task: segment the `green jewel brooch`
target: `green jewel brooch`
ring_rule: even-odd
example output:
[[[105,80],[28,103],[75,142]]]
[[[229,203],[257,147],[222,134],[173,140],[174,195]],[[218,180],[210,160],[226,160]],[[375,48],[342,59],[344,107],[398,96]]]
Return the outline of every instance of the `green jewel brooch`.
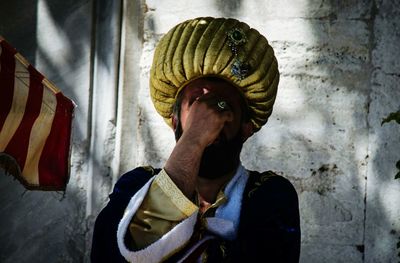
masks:
[[[233,28],[227,33],[228,37],[229,46],[233,49],[238,47],[246,43],[247,41],[246,35],[244,33],[242,29],[237,28]]]
[[[248,75],[250,68],[248,64],[248,63],[243,62],[238,59],[238,54],[240,46],[244,45],[247,41],[246,35],[245,34],[242,29],[238,28],[234,28],[227,32],[228,40],[228,44],[231,49],[231,50],[235,57],[234,62],[232,65],[231,71],[232,75],[233,75],[239,79],[242,80]]]

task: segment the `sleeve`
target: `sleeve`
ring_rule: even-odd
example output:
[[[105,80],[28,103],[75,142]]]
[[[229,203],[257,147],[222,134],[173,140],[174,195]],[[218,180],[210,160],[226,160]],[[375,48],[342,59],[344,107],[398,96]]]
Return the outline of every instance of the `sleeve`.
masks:
[[[179,223],[189,217],[198,210],[198,207],[189,200],[173,182],[163,169],[154,179],[147,194],[139,208],[135,214],[129,225],[129,230],[132,240],[132,249],[137,250],[142,249],[153,243],[173,228]]]
[[[293,186],[287,179],[277,175],[255,183],[252,189],[248,189],[246,198],[242,212],[241,225],[238,244],[240,247],[241,254],[238,258],[245,259],[252,262],[258,262],[261,260],[264,262],[299,262],[301,233],[300,230],[300,220],[297,194]]]
[[[116,234],[118,225],[131,198],[153,175],[155,171],[147,169],[143,167],[139,167],[123,175],[114,186],[113,192],[109,196],[110,200],[109,201],[99,214],[96,219],[93,232],[91,252],[91,262],[127,262],[120,253],[117,243],[117,238]]]
[[[130,200],[118,225],[117,232],[117,242],[119,251],[124,258],[130,262],[161,262],[174,254],[186,245],[189,241],[194,231],[198,216],[198,207],[188,200],[170,178],[165,171],[161,171],[159,174],[147,182]],[[133,244],[138,247],[132,247]]]

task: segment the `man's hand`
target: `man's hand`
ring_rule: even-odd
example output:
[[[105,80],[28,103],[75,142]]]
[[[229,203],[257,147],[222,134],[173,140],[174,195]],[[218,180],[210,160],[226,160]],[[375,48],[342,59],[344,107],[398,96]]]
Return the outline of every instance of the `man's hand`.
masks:
[[[188,198],[192,198],[196,188],[196,182],[202,155],[205,148],[216,140],[222,131],[225,123],[233,121],[233,113],[228,109],[223,109],[217,104],[223,100],[212,93],[207,93],[196,98],[191,105],[187,102],[182,102],[181,117],[180,121],[182,126],[183,132],[168,160],[164,168],[170,177],[178,187]]]
[[[182,123],[183,132],[182,137],[183,140],[188,140],[188,143],[197,143],[203,149],[214,142],[220,134],[226,122],[229,122],[233,120],[233,113],[229,109],[227,103],[224,110],[217,104],[223,101],[223,99],[216,97],[213,93],[208,93],[196,99],[191,106],[186,119]]]

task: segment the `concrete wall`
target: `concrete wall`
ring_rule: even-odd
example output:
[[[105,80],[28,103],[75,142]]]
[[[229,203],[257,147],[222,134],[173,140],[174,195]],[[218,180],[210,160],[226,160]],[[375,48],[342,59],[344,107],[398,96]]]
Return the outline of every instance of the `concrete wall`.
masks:
[[[381,120],[391,112],[400,110],[400,50],[400,4],[395,0],[333,1],[301,0],[297,1],[215,0],[191,1],[154,0],[140,1],[52,1],[48,0],[28,1],[19,0],[14,3],[0,3],[0,33],[78,104],[74,128],[71,180],[65,194],[34,192],[26,192],[19,183],[4,175],[0,176],[0,262],[7,262],[55,262],[86,262],[94,218],[107,200],[107,194],[120,174],[138,165],[162,166],[174,145],[173,134],[152,107],[148,92],[148,78],[154,46],[161,35],[174,25],[186,19],[201,16],[229,16],[244,20],[266,36],[275,50],[281,73],[281,80],[274,111],[267,125],[245,144],[242,159],[247,168],[258,170],[274,170],[290,179],[298,190],[302,220],[302,262],[398,262],[396,244],[400,234],[400,182],[394,181],[395,163],[400,157],[399,125],[392,123],[381,126]]]

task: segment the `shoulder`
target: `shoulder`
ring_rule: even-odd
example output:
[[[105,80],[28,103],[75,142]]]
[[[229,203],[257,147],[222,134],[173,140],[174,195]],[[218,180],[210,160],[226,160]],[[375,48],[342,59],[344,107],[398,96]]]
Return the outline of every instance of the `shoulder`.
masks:
[[[271,171],[261,172],[250,171],[250,177],[246,186],[244,200],[249,204],[259,205],[263,202],[264,206],[267,202],[271,207],[280,208],[291,206],[298,207],[298,198],[297,193],[293,185],[288,179]]]
[[[118,180],[115,185],[112,193],[110,196],[110,198],[120,195],[130,197],[134,195],[146,182],[155,175],[159,173],[161,169],[155,168],[148,166],[141,166],[143,167],[138,167],[122,175]]]
[[[244,193],[238,237],[238,262],[246,261],[257,261],[261,260],[270,262],[298,262],[299,258],[301,233],[300,228],[300,220],[297,193],[291,182],[286,178],[271,171],[261,173],[257,172],[251,172]]]
[[[251,171],[247,186],[248,198],[255,194],[267,193],[270,195],[294,194],[297,196],[296,190],[292,184],[288,179],[284,177],[279,175],[272,171],[268,171],[260,173],[260,172]]]

